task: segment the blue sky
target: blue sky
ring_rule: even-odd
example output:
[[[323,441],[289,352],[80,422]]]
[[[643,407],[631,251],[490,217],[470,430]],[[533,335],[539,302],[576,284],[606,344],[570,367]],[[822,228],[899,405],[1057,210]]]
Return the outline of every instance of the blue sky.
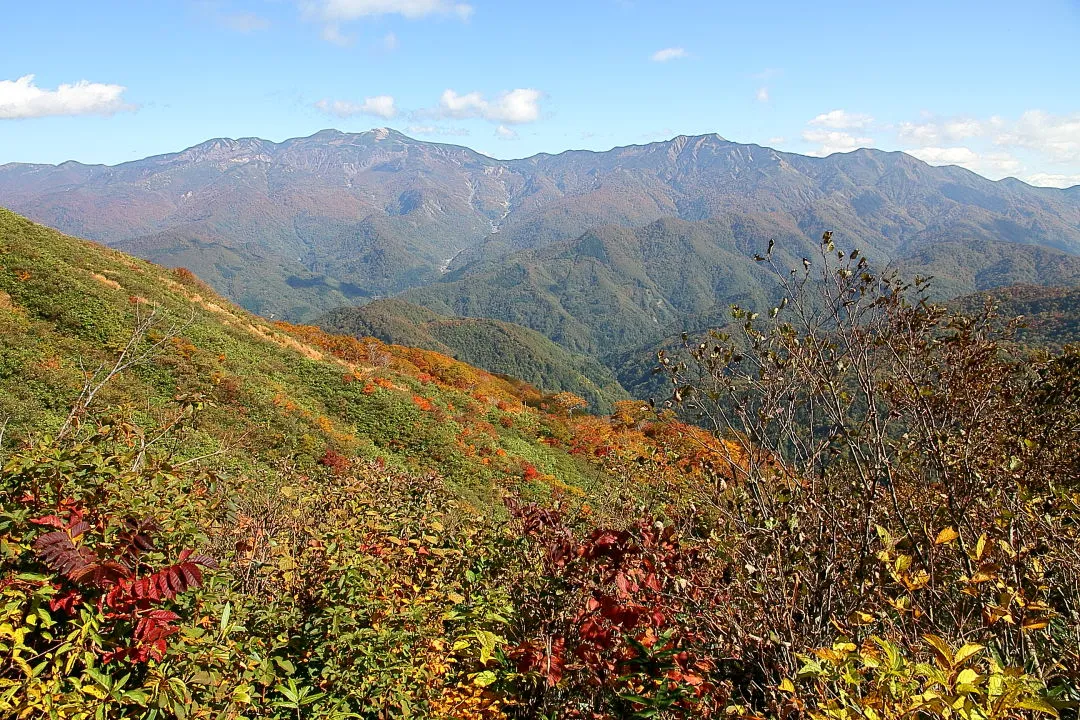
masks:
[[[1080,0],[847,2],[727,2],[717,0],[225,0],[54,1],[5,3],[0,63],[0,162],[119,162],[177,150],[213,137],[257,136],[277,141],[331,127],[351,132],[387,125],[422,139],[463,144],[502,159],[575,148],[597,149],[707,132],[802,153],[821,154],[864,146],[906,150],[934,164],[958,163],[995,179],[1012,175],[1041,185],[1080,185]]]

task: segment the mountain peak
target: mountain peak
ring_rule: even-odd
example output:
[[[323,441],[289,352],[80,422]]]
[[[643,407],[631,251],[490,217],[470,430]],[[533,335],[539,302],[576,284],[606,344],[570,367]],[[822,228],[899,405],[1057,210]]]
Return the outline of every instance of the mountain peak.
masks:
[[[405,137],[404,136],[388,127],[380,127],[378,128],[374,128],[362,134],[373,136],[372,137],[377,141],[389,139],[393,136]]]

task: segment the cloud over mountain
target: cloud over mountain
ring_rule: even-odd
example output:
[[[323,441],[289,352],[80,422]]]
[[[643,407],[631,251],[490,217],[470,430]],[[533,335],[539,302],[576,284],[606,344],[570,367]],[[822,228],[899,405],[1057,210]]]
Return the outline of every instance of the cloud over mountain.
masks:
[[[501,94],[491,101],[478,92],[460,94],[449,88],[442,94],[437,112],[440,116],[460,119],[481,118],[494,122],[510,124],[520,124],[534,122],[540,118],[540,101],[543,95],[539,90],[527,88],[519,88]]]
[[[34,75],[26,75],[14,80],[0,80],[0,119],[21,119],[54,116],[89,115],[110,115],[127,110],[133,110],[134,106],[124,102],[123,97],[126,88],[122,85],[97,83],[81,80],[73,84],[61,84],[54,90],[40,88],[35,84]]]
[[[343,118],[359,115],[366,115],[380,117],[387,119],[394,118],[398,114],[394,97],[387,95],[381,95],[366,98],[360,103],[337,100],[333,101],[325,100],[318,101],[315,105],[318,109],[328,114]]]

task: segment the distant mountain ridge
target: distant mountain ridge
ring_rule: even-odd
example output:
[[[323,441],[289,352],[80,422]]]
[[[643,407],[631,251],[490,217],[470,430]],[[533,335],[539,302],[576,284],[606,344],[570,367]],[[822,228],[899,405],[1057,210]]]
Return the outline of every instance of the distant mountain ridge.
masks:
[[[1035,245],[1070,253],[1080,252],[1080,191],[1032,187],[1016,180],[991,181],[957,167],[933,167],[902,153],[864,150],[818,158],[731,142],[717,135],[687,137],[600,152],[572,151],[505,162],[459,146],[422,142],[385,128],[352,135],[330,130],[277,143],[255,138],[211,140],[183,151],[115,165],[0,165],[0,204],[66,232],[95,239],[162,264],[188,267],[232,300],[257,313],[309,320],[334,307],[359,303],[475,273],[511,254],[579,240],[595,228],[642,228],[667,219],[729,227],[731,236],[724,250],[750,256],[770,236],[781,236],[802,247],[829,228],[881,263],[928,252],[944,241],[979,250],[985,243]]]

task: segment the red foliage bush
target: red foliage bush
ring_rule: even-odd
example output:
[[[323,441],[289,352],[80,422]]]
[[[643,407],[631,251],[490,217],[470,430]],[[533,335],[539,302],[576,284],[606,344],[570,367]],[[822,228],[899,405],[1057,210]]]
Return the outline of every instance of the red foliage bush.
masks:
[[[160,605],[187,591],[201,587],[203,580],[201,567],[217,568],[217,563],[211,558],[185,549],[174,564],[140,574],[144,553],[154,550],[153,536],[158,530],[157,523],[129,518],[123,519],[123,527],[114,543],[95,542],[92,548],[85,535],[95,528],[107,528],[114,520],[106,516],[94,522],[88,520],[84,507],[67,501],[56,514],[32,519],[31,523],[56,529],[34,538],[32,550],[44,564],[60,576],[53,584],[57,592],[50,602],[50,611],[74,615],[87,600],[95,601],[107,624],[101,635],[121,635],[117,646],[101,652],[102,661],[107,663],[117,659],[126,659],[136,663],[163,659],[168,638],[180,630],[173,623],[181,617]],[[123,628],[128,628],[129,637],[123,637]]]
[[[336,475],[342,475],[348,472],[350,465],[349,459],[332,448],[327,447],[322,457],[318,460],[318,464],[328,468]]]

